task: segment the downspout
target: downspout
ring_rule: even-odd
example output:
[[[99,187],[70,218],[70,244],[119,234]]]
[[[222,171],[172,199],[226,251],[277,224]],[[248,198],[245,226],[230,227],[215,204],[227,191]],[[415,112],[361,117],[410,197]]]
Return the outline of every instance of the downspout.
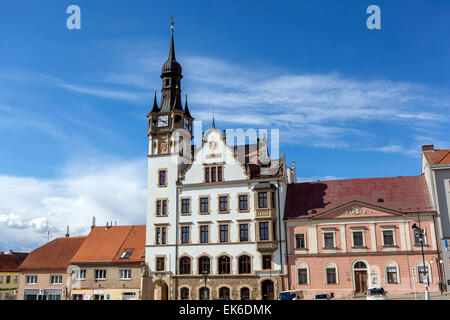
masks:
[[[176,190],[176,243],[175,241],[176,246],[176,250],[175,255],[176,253],[175,260],[175,300],[178,300],[178,263],[179,247],[178,243],[179,231],[179,225],[178,227],[179,221],[179,203],[178,194],[179,190],[177,185]]]
[[[440,291],[441,295],[442,295],[444,288],[444,281],[442,277],[442,271],[443,273],[441,262],[440,264],[441,259],[440,248],[440,243],[437,243],[437,256],[438,254],[437,261],[437,268],[439,279],[440,284],[441,282]],[[436,225],[435,215],[433,213],[432,219],[433,217],[433,221],[435,233],[435,237],[436,241],[440,242],[440,240],[438,236],[438,231]]]
[[[282,246],[281,237],[281,225],[282,221],[280,217],[280,194],[279,190],[280,186],[280,182],[278,182],[277,195],[277,201],[278,207],[277,205],[278,216],[279,224],[278,222],[279,236],[279,240],[280,254],[281,270],[282,276],[284,273],[284,264],[282,250],[283,250]],[[282,279],[282,291],[284,291],[284,282]],[[285,237],[286,239],[286,234]]]

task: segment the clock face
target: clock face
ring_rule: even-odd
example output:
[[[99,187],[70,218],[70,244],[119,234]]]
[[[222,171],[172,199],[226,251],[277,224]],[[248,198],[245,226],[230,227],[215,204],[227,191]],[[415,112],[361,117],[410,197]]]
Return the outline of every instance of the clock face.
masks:
[[[165,116],[160,116],[158,119],[158,127],[167,127],[169,124],[169,119],[167,115]]]

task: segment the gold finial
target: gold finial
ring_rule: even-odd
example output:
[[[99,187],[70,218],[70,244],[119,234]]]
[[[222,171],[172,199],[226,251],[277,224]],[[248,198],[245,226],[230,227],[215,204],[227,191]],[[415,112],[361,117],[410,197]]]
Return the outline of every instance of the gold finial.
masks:
[[[170,19],[172,20],[171,27],[172,32],[174,29],[174,23],[175,19],[171,14]]]
[[[154,89],[155,95],[157,93],[157,89]]]

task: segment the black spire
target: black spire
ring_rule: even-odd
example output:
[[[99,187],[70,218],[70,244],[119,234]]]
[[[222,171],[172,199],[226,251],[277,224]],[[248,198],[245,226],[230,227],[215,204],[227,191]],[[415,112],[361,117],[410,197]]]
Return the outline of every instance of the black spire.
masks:
[[[155,88],[154,102],[153,107],[150,113],[157,113],[159,112],[159,108],[157,103],[157,99],[156,95],[157,91]]]
[[[188,94],[184,95],[186,96],[185,106],[184,111],[185,115],[190,118],[193,119],[193,118],[190,113],[189,111],[188,104]]]
[[[172,21],[171,30],[171,44],[169,53],[169,57],[162,67],[162,71],[161,78],[163,82],[162,85],[162,92],[161,107],[159,112],[164,113],[169,112],[175,109],[178,110],[183,110],[181,102],[181,95],[180,80],[183,78],[181,65],[177,62],[175,56],[174,33],[174,25]]]

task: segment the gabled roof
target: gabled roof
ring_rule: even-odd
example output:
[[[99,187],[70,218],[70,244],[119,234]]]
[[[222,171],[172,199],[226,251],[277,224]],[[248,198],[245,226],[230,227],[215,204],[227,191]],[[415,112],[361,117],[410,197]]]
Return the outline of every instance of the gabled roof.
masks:
[[[0,253],[0,272],[19,272],[19,267],[20,265],[28,254],[26,253],[16,253],[15,252],[8,254]]]
[[[128,226],[114,226],[106,228],[104,227],[94,227],[83,244],[71,260],[71,263],[96,262],[141,262],[145,260],[142,258],[145,248],[145,225],[135,226],[130,225]],[[129,259],[119,259],[123,251],[133,251]]]
[[[287,219],[310,217],[323,213],[352,202],[357,201],[371,205],[403,213],[416,212],[433,212],[435,210],[431,202],[424,176],[409,176],[407,177],[373,178],[363,179],[353,179],[311,182],[288,184],[287,188],[286,203],[284,218]],[[380,198],[383,202],[378,202]],[[311,212],[315,209],[315,213]]]
[[[20,265],[19,270],[66,270],[70,263],[70,260],[82,244],[86,237],[66,237],[64,238],[58,238],[30,252],[30,254],[25,258],[24,262]]]
[[[430,166],[443,165],[450,165],[450,149],[439,149],[435,150],[433,145],[429,145],[431,146],[423,146],[422,149],[426,160]]]

